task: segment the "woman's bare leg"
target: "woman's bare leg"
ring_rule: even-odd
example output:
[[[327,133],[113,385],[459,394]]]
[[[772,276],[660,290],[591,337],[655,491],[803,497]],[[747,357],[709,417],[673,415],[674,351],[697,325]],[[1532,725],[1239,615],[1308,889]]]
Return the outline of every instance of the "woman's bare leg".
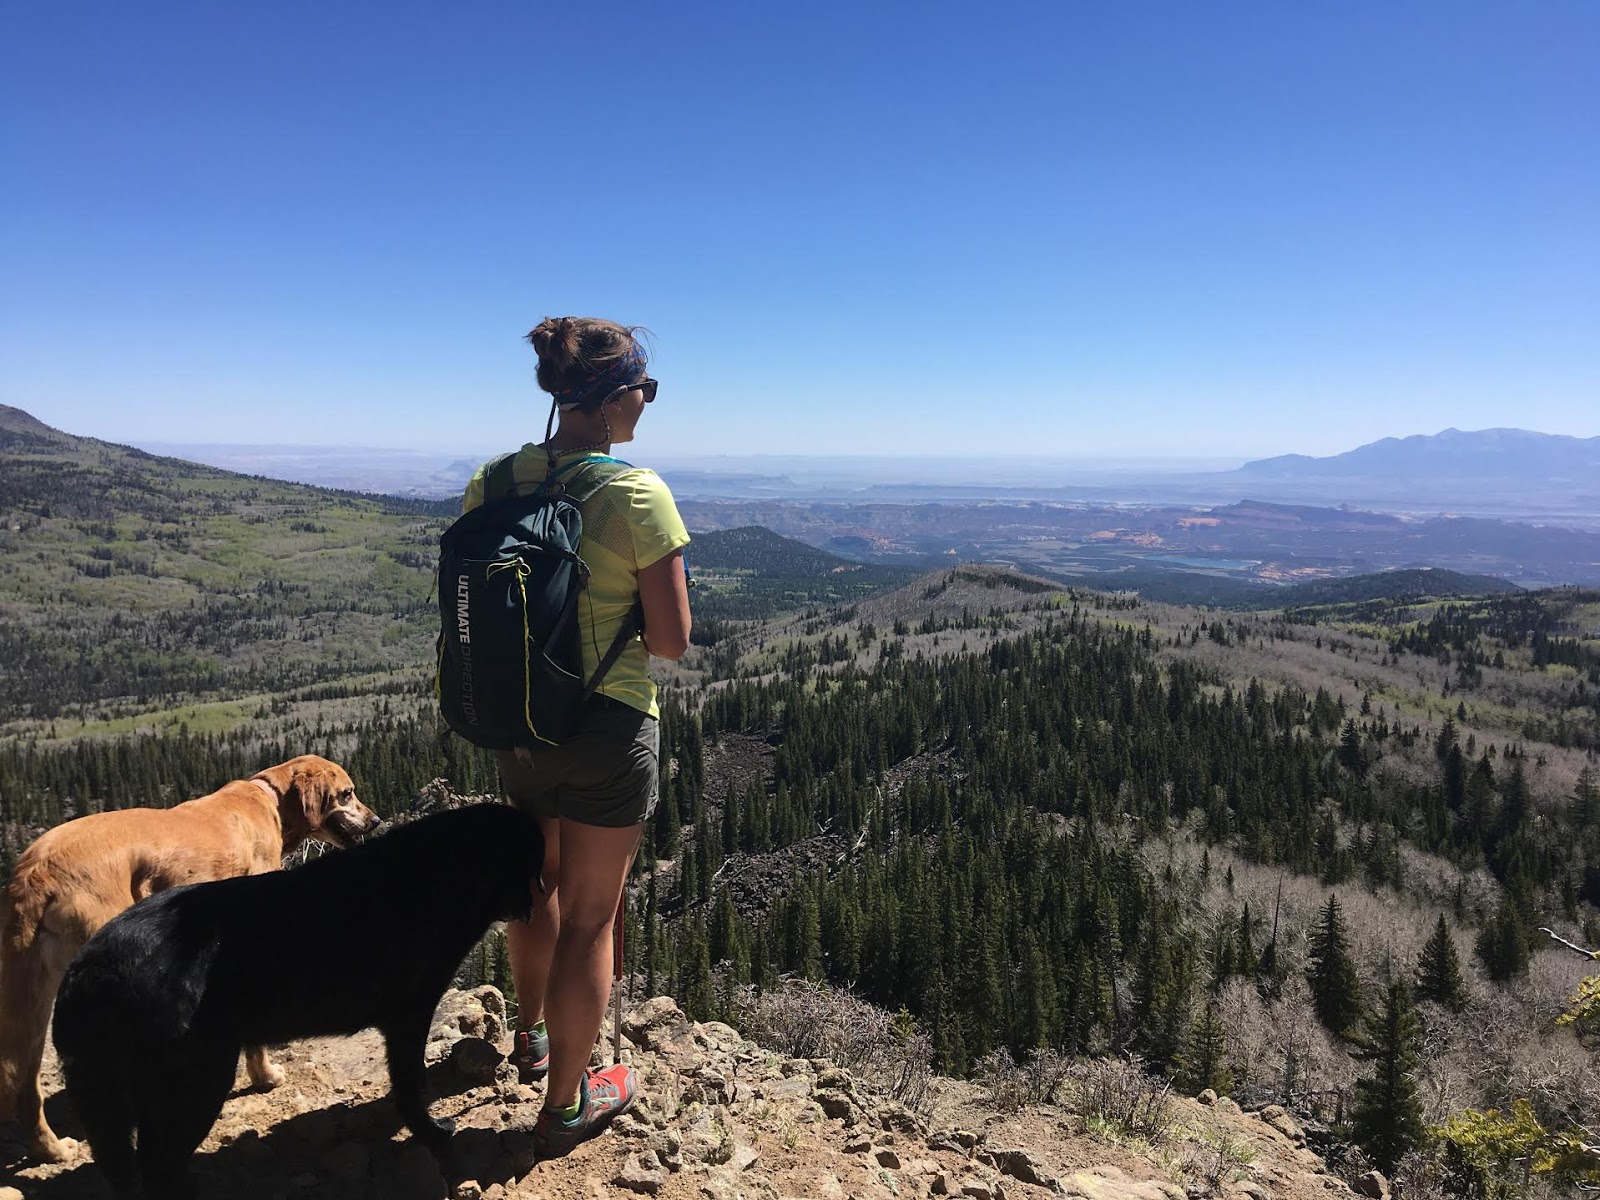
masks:
[[[544,1010],[552,1048],[545,1107],[564,1109],[577,1101],[579,1086],[600,1030],[612,982],[612,931],[621,892],[641,837],[643,824],[620,828],[590,826],[563,820],[560,835],[563,859],[559,913],[554,951],[546,975]]]
[[[538,823],[545,839],[544,892],[535,891],[533,909],[529,922],[511,921],[506,926],[507,949],[518,1008],[516,1022],[518,1029],[531,1029],[544,1015],[547,982],[561,924],[560,892],[562,847],[560,830],[564,823],[555,818],[539,818]]]

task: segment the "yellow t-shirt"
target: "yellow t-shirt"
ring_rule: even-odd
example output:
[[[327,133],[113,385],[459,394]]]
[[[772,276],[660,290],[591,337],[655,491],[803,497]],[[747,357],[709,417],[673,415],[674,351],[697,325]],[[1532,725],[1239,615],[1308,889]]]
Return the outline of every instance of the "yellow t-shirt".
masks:
[[[584,521],[580,552],[590,569],[589,582],[580,597],[579,610],[584,676],[591,677],[638,597],[637,573],[691,541],[666,484],[653,470],[632,467],[613,478],[579,507]],[[599,686],[599,692],[658,718],[657,689],[648,672],[648,650],[637,636],[628,643]],[[520,493],[544,481],[549,464],[545,450],[530,442],[515,454],[512,472]],[[483,504],[486,464],[473,475],[464,496],[463,513]],[[590,457],[603,457],[582,451],[557,455],[557,470]],[[579,469],[574,467],[562,477],[569,478]]]

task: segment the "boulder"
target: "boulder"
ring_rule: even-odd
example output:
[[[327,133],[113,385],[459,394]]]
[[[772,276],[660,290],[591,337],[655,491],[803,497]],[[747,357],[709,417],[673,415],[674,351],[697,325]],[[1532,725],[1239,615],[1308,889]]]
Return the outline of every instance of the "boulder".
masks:
[[[723,1072],[709,1064],[698,1069],[694,1075],[695,1082],[699,1085],[704,1102],[712,1104],[723,1104],[732,1102],[735,1089]]]
[[[980,1159],[989,1163],[1002,1173],[1032,1185],[1052,1189],[1056,1187],[1056,1179],[1032,1153],[1021,1149],[997,1149],[981,1152]]]
[[[649,1050],[658,1051],[668,1044],[677,1041],[690,1031],[690,1023],[675,1001],[668,997],[655,997],[623,1015],[623,1033],[628,1040]]]
[[[802,1100],[812,1095],[813,1081],[808,1074],[791,1077],[786,1077],[759,1085],[757,1089],[757,1093],[773,1101],[791,1100]]]
[[[1374,1169],[1368,1171],[1357,1178],[1352,1187],[1357,1194],[1368,1197],[1372,1200],[1385,1200],[1389,1195],[1389,1184],[1387,1178],[1379,1171]]]
[[[873,1115],[880,1128],[913,1136],[921,1136],[926,1133],[927,1122],[900,1102],[892,1099],[880,1102],[874,1106]]]
[[[1075,1173],[1062,1179],[1057,1190],[1069,1197],[1079,1197],[1085,1200],[1173,1200],[1175,1195],[1184,1195],[1181,1189],[1165,1180],[1135,1181],[1114,1166],[1102,1165],[1091,1171]]]
[[[640,1153],[628,1155],[621,1169],[613,1181],[614,1185],[628,1191],[646,1195],[657,1195],[667,1175],[653,1152],[648,1149]]]
[[[816,1086],[820,1089],[830,1089],[842,1091],[852,1095],[856,1094],[856,1084],[849,1071],[836,1066],[827,1066],[816,1075]]]
[[[491,1040],[473,1035],[464,1036],[450,1045],[445,1061],[452,1075],[470,1086],[488,1086],[495,1083],[498,1070],[506,1061],[504,1056]]]
[[[431,1067],[447,1060],[456,1042],[466,1037],[478,1038],[497,1047],[507,1040],[504,1001],[497,989],[487,985],[469,992],[452,991],[446,993],[435,1012],[429,1031],[424,1054],[425,1064]]]
[[[747,1145],[736,1143],[727,1165],[735,1172],[742,1172],[747,1171],[754,1167],[761,1159],[760,1153]]]
[[[670,1171],[676,1172],[683,1167],[682,1150],[682,1139],[676,1131],[669,1128],[655,1133],[649,1143],[649,1147],[660,1163]]]
[[[1256,1111],[1255,1115],[1274,1130],[1298,1145],[1303,1145],[1307,1139],[1297,1123],[1289,1113],[1279,1105],[1268,1105]]]
[[[861,1110],[850,1094],[842,1090],[833,1088],[820,1088],[814,1092],[813,1098],[829,1118],[841,1121],[847,1125],[854,1125],[861,1120]]]
[[[715,1051],[732,1052],[740,1049],[748,1045],[738,1031],[722,1022],[713,1021],[700,1024],[695,1029],[696,1039],[707,1048]]]

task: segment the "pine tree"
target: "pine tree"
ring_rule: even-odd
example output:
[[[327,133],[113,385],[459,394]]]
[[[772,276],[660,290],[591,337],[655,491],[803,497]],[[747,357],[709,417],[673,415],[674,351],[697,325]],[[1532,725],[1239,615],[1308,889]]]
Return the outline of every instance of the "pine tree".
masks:
[[[824,975],[819,912],[815,894],[810,887],[801,887],[792,902],[790,921],[790,949],[794,968],[807,979],[821,980]]]
[[[697,917],[688,923],[688,928],[683,937],[676,978],[674,982],[674,993],[681,1000],[685,1013],[695,1020],[703,1021],[717,1019],[717,1004],[706,933],[703,921]]]
[[[1330,894],[1316,929],[1312,932],[1307,976],[1317,1014],[1327,1028],[1337,1036],[1348,1037],[1356,1029],[1362,1014],[1359,983],[1349,949],[1341,911],[1336,894]]]
[[[1597,782],[1594,770],[1586,765],[1579,774],[1572,800],[1572,814],[1577,825],[1582,828],[1600,816],[1600,786]]]
[[[1337,753],[1340,763],[1348,770],[1359,777],[1364,774],[1365,764],[1360,733],[1353,719],[1347,719],[1342,728],[1339,747]]]
[[[1233,1082],[1226,1063],[1226,1040],[1221,1020],[1214,1004],[1208,1002],[1200,1011],[1190,1028],[1179,1062],[1178,1083],[1191,1096],[1209,1088],[1221,1095],[1226,1093]]]
[[[1514,899],[1507,893],[1502,896],[1501,907],[1479,933],[1475,946],[1476,952],[1490,978],[1498,982],[1506,982],[1526,972],[1530,951],[1522,917]]]
[[[1416,989],[1416,998],[1439,1004],[1453,1011],[1459,1012],[1466,1007],[1467,997],[1453,941],[1443,915],[1440,914],[1433,934],[1421,952]]]
[[[680,836],[679,807],[676,797],[680,784],[680,776],[674,774],[666,787],[662,788],[653,819],[651,835],[655,857],[669,859],[677,857]]]
[[[1237,930],[1235,952],[1235,970],[1239,975],[1254,976],[1259,968],[1259,961],[1253,942],[1253,931],[1254,921],[1251,915],[1248,899],[1244,903]]]
[[[1414,1076],[1420,1057],[1420,1029],[1408,986],[1402,980],[1392,979],[1386,988],[1383,1006],[1368,1019],[1365,1034],[1360,1040],[1357,1058],[1374,1064],[1374,1075],[1357,1081],[1352,1124],[1355,1139],[1386,1172],[1392,1172],[1405,1153],[1427,1137]]]

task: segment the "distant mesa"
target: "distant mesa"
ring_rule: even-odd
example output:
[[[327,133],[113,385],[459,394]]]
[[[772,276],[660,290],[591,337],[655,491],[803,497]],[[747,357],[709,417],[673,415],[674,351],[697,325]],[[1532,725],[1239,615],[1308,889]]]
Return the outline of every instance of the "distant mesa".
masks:
[[[1292,607],[1347,603],[1380,599],[1402,602],[1519,592],[1523,590],[1517,584],[1496,576],[1463,573],[1435,567],[1409,567],[1379,572],[1297,584],[1279,590],[1270,602],[1271,607]]]
[[[1245,499],[1226,506],[1218,506],[1208,510],[1208,516],[1216,519],[1213,523],[1268,526],[1282,528],[1299,525],[1345,529],[1378,528],[1392,529],[1404,525],[1404,519],[1393,515],[1344,507],[1335,509],[1323,506],[1295,505]]]

